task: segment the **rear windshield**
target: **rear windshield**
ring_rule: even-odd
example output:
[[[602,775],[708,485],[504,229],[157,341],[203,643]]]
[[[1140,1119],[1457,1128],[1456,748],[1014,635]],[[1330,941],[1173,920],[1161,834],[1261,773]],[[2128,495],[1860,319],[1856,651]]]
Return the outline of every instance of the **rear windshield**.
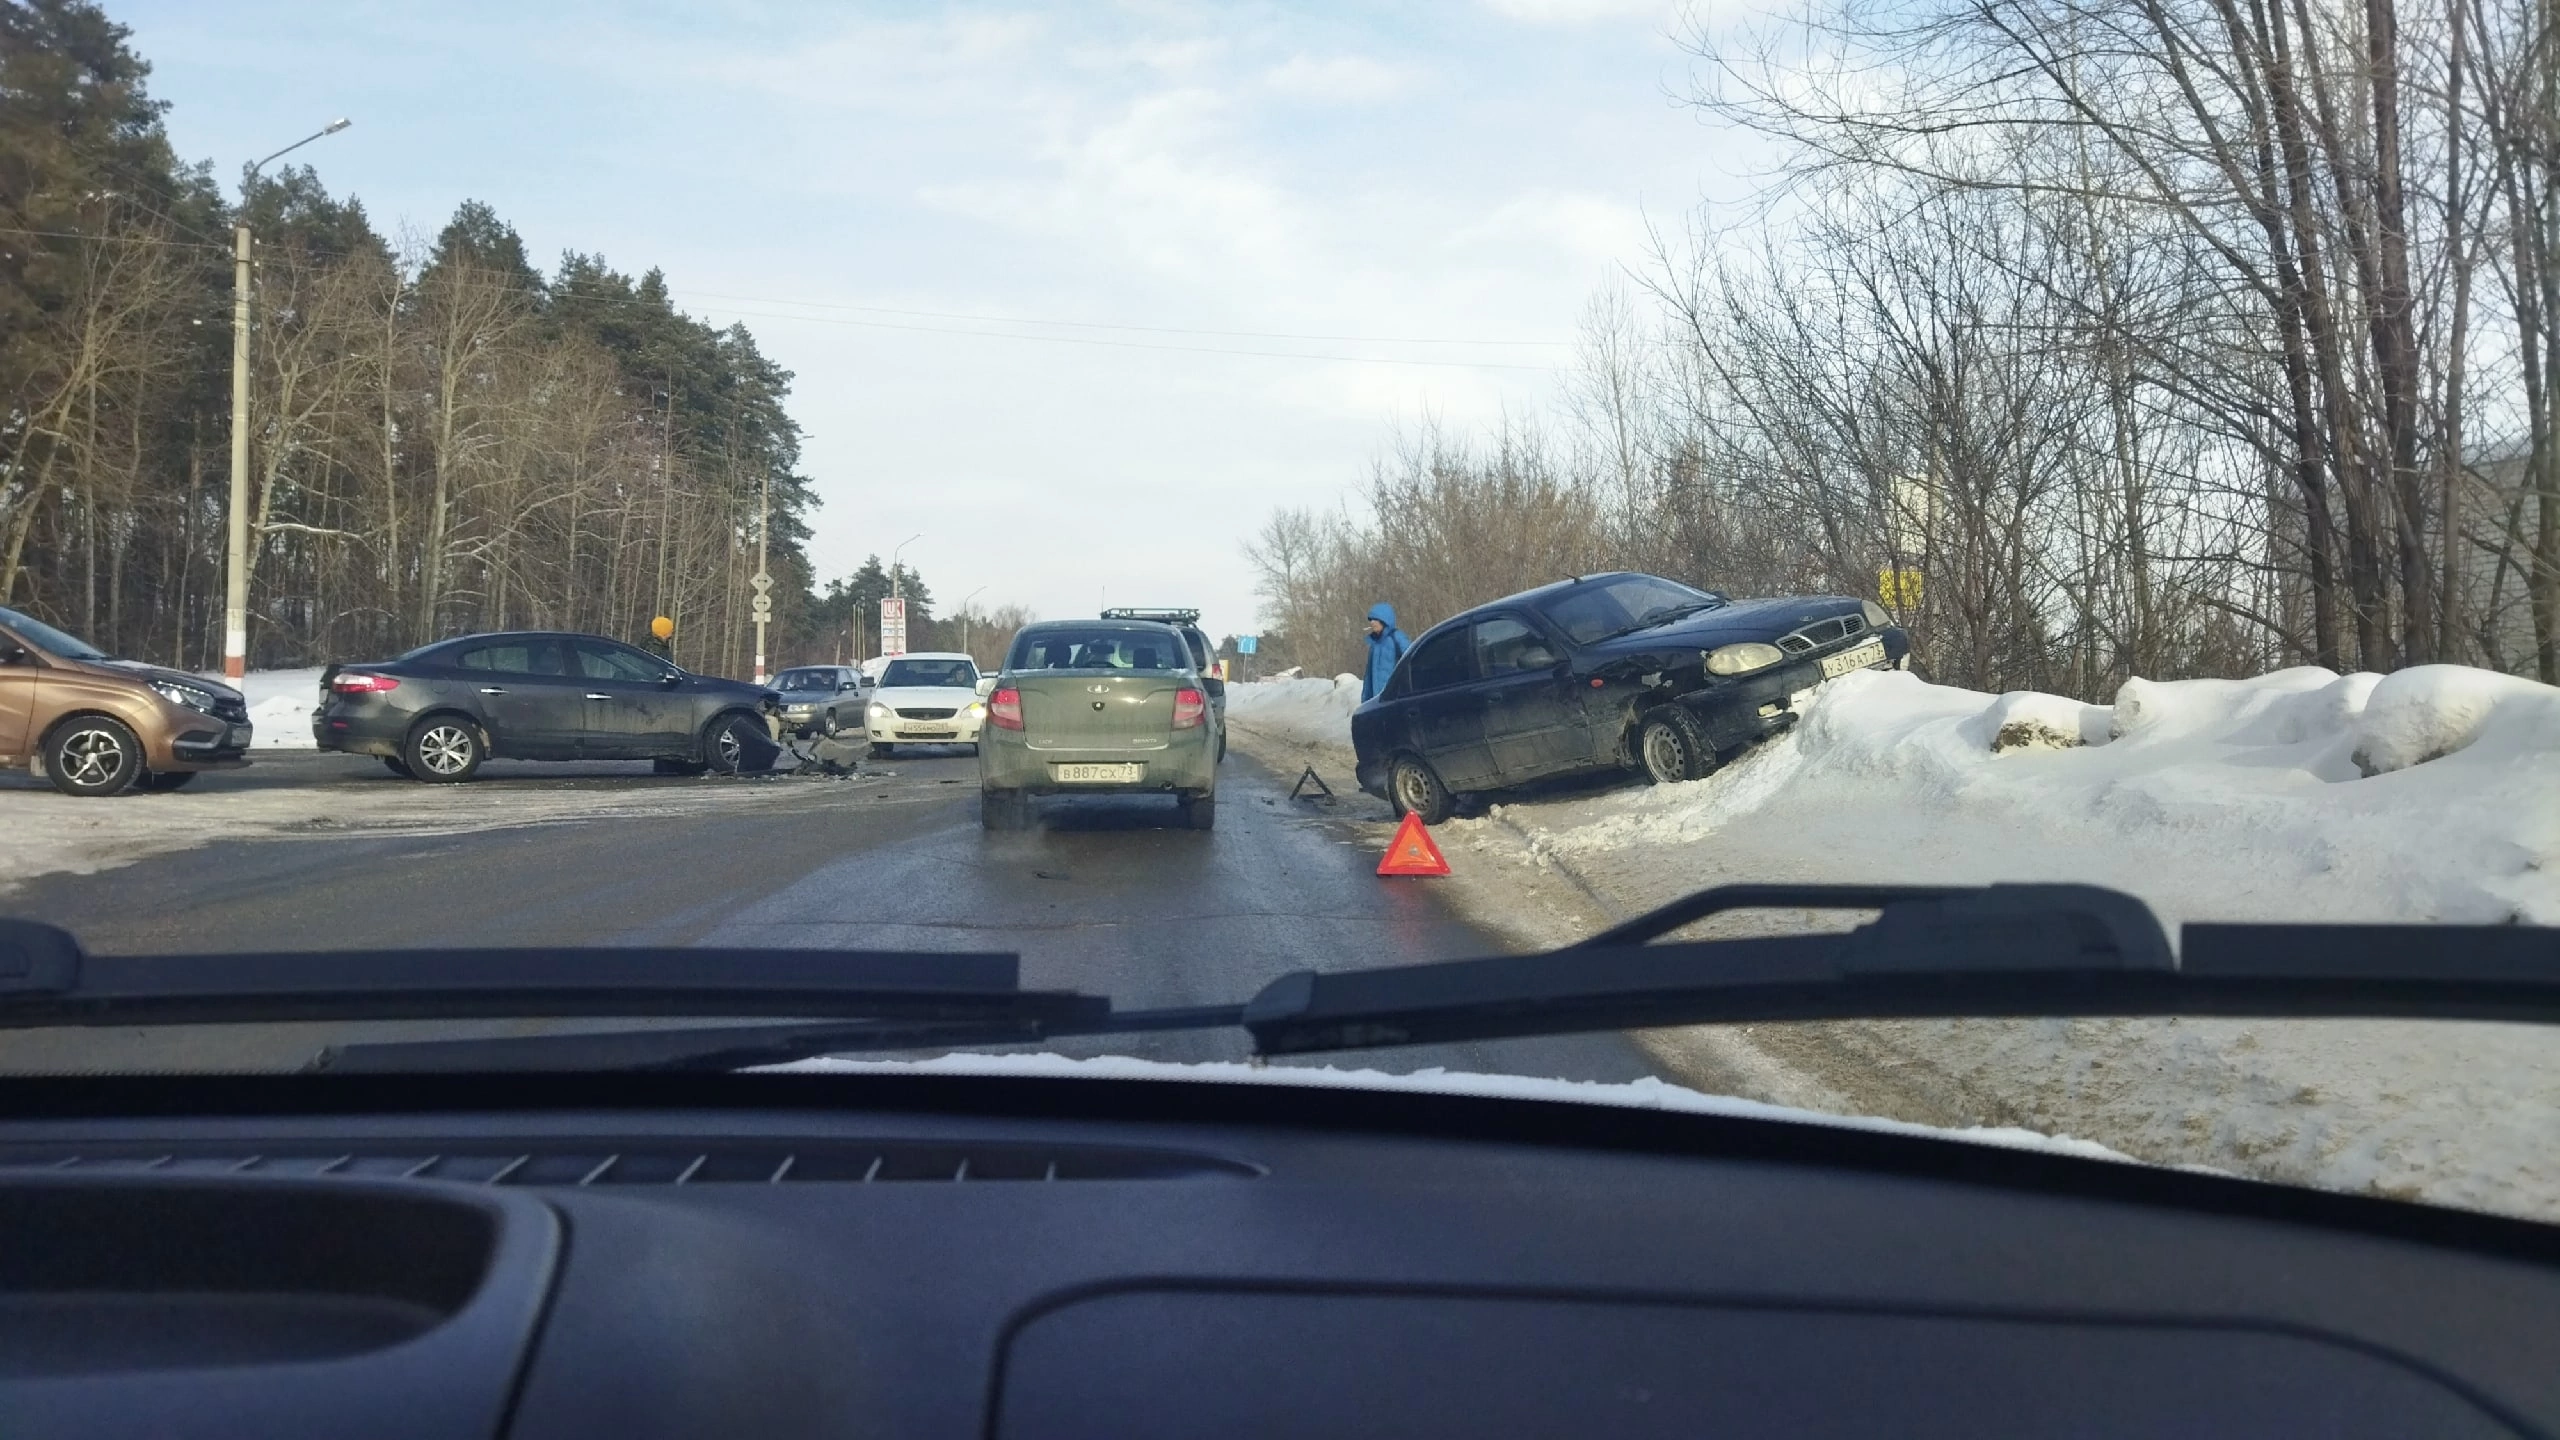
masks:
[[[1180,637],[1161,629],[1142,630],[1105,626],[1026,630],[1017,636],[1007,662],[1009,670],[1118,670],[1167,671],[1191,668]]]
[[[900,659],[891,662],[884,671],[879,682],[880,688],[968,688],[974,686],[978,677],[973,663],[967,660],[934,660]]]

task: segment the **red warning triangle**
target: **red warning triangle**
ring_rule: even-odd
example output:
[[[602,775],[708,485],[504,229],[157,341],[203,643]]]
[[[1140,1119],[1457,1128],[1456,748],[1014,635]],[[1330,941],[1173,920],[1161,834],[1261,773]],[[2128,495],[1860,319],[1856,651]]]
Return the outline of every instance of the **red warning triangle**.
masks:
[[[1376,872],[1379,876],[1445,876],[1451,873],[1450,867],[1417,814],[1407,812]]]

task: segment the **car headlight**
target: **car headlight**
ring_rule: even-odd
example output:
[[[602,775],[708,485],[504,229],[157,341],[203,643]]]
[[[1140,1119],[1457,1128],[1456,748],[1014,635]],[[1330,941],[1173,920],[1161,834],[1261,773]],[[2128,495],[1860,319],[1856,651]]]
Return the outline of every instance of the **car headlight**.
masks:
[[[1739,675],[1780,663],[1786,657],[1776,645],[1757,642],[1747,642],[1723,646],[1704,653],[1705,667],[1710,673],[1721,676]]]
[[[202,713],[211,714],[217,702],[215,695],[210,691],[176,681],[155,679],[149,682],[150,688],[173,703]]]
[[[968,708],[968,715],[972,718],[983,718],[987,710],[986,705],[982,702],[973,702]]]
[[[1874,601],[1862,601],[1861,605],[1864,618],[1869,627],[1881,629],[1891,624],[1891,617],[1885,609]]]
[[[879,703],[873,703],[868,706],[866,714],[872,719],[881,719],[889,717],[891,713],[890,707]]]

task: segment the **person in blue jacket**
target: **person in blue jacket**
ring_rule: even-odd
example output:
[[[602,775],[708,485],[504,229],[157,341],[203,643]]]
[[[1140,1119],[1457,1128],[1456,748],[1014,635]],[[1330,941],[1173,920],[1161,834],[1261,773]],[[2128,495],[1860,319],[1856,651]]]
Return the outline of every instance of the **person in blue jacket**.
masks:
[[[1385,687],[1397,663],[1410,647],[1410,641],[1397,626],[1396,612],[1391,604],[1380,602],[1369,609],[1365,630],[1368,651],[1363,679],[1362,701],[1374,699]]]

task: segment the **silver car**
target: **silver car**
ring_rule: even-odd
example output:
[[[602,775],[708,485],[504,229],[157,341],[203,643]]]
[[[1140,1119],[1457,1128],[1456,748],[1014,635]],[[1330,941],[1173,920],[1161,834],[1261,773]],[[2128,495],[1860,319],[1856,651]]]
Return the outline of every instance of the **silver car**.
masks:
[[[1016,829],[1028,820],[1031,796],[1085,793],[1149,793],[1175,796],[1183,825],[1197,830],[1213,827],[1218,745],[1207,690],[1182,636],[1170,626],[1141,620],[1042,621],[1017,633],[990,693],[979,745],[983,823],[987,829]]]
[[[780,729],[785,734],[804,739],[858,727],[861,713],[860,675],[855,666],[799,666],[780,671],[770,683],[779,696],[775,711]]]

